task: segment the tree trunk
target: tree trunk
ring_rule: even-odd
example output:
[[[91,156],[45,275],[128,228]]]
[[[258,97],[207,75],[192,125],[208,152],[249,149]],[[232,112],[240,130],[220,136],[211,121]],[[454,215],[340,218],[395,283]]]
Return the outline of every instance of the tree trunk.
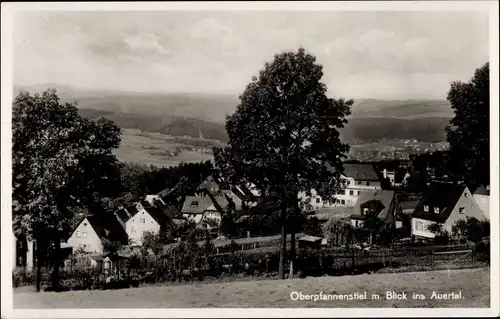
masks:
[[[289,278],[293,278],[294,272],[294,265],[296,257],[296,228],[297,230],[296,220],[295,216],[300,213],[300,209],[298,205],[298,202],[295,202],[295,206],[294,208],[295,212],[294,216],[291,220],[290,227],[291,242],[290,253],[290,271]]]
[[[286,205],[282,204],[280,216],[281,222],[281,245],[280,252],[279,267],[278,274],[280,279],[285,279],[285,265],[286,243]]]
[[[55,236],[54,241],[54,251],[53,262],[52,283],[52,287],[54,291],[58,291],[59,290],[60,278],[60,274],[59,270],[60,266],[61,244],[60,240],[58,236]]]
[[[36,264],[36,278],[35,280],[36,292],[40,292],[41,288],[41,263],[42,255],[39,240],[35,240],[34,243],[36,256],[35,260]]]

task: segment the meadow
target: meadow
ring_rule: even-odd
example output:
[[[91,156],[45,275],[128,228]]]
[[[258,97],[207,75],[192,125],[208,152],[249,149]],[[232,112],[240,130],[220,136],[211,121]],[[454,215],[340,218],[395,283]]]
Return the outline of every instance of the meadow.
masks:
[[[25,291],[28,287],[14,291],[14,308],[30,308],[34,309],[47,308],[179,308],[210,307],[252,307],[273,308],[286,307],[297,308],[308,307],[357,308],[390,307],[407,308],[424,307],[428,308],[453,307],[490,307],[490,268],[480,268],[470,269],[382,274],[374,274],[334,277],[323,277],[283,280],[267,280],[196,284],[186,285],[154,286],[116,290],[75,291],[58,293],[47,292],[37,293]],[[368,299],[336,300],[292,300],[291,292],[300,292],[304,295],[309,294],[339,294],[367,293]],[[440,294],[461,293],[461,299],[431,299],[433,292]],[[405,292],[408,299],[396,300],[386,298],[386,291]],[[426,299],[413,299],[413,293],[423,294]],[[371,299],[372,294],[378,294],[381,299]]]

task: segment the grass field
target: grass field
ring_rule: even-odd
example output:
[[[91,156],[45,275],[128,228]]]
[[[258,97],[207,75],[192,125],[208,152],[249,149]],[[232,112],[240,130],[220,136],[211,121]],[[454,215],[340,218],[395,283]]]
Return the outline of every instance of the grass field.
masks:
[[[182,162],[199,162],[209,160],[213,157],[210,151],[212,147],[221,145],[219,141],[184,137],[174,137],[158,133],[143,132],[143,131],[131,129],[124,129],[123,132],[121,146],[115,153],[119,160],[126,162],[131,162],[162,167],[174,166]]]
[[[225,283],[214,283],[174,286],[146,287],[109,291],[81,291],[57,293],[14,292],[14,308],[182,308],[205,307],[262,307],[266,308],[295,307],[393,307],[403,308],[424,307],[490,307],[490,268],[459,270],[367,275],[280,280],[268,280]],[[300,292],[304,294],[340,294],[367,293],[368,300],[321,300],[316,302],[309,300],[291,300],[291,292]],[[448,300],[430,299],[433,291],[439,294],[457,293],[461,291],[462,299]],[[386,298],[386,291],[405,292],[408,300],[391,300]],[[426,300],[412,299],[413,293],[425,294]],[[371,299],[371,294],[379,294],[381,299]]]

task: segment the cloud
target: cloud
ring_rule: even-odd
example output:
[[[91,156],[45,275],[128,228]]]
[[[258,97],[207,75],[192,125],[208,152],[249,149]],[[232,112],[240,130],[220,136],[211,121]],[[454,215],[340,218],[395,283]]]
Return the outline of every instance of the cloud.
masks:
[[[481,13],[441,12],[437,13],[415,12],[172,12],[151,12],[94,12],[24,13],[15,18],[14,48],[15,52],[14,71],[15,81],[20,84],[59,83],[78,86],[141,91],[221,92],[239,94],[252,77],[278,52],[304,47],[317,57],[318,62],[324,65],[324,81],[335,94],[356,97],[444,96],[452,80],[467,80],[475,69],[488,60],[488,16]]]

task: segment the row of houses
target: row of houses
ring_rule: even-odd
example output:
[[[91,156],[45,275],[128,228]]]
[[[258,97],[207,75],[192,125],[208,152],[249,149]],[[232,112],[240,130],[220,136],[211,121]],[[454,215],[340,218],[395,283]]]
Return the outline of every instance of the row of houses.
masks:
[[[223,212],[232,205],[237,210],[256,205],[260,194],[252,184],[233,186],[226,189],[219,187],[222,183],[211,176],[200,184],[196,193],[192,196],[186,196],[180,209],[169,203],[166,199],[170,194],[170,190],[165,190],[153,195],[146,195],[143,200],[124,207],[120,207],[110,216],[103,214],[96,215],[90,214],[80,215],[76,220],[74,230],[67,239],[61,243],[61,248],[69,254],[78,251],[90,254],[94,261],[103,259],[104,247],[103,243],[105,239],[132,247],[142,247],[142,239],[146,232],[157,234],[160,230],[161,225],[165,225],[170,220],[176,223],[181,223],[187,220],[192,220],[200,227],[216,231],[221,220]],[[32,268],[34,264],[34,243],[24,238],[16,237],[13,233],[14,239],[14,267]]]
[[[344,185],[335,196],[335,202],[324,201],[313,189],[310,197],[301,192],[298,196],[304,204],[303,209],[314,214],[319,208],[329,208],[344,209],[350,213],[349,217],[352,227],[362,227],[368,215],[373,213],[385,224],[396,229],[403,227],[403,219],[411,220],[411,235],[418,238],[433,238],[434,234],[428,230],[428,226],[434,223],[439,223],[451,233],[453,224],[458,220],[473,217],[480,220],[489,218],[489,190],[481,187],[473,193],[464,185],[436,182],[432,183],[427,191],[419,201],[411,202],[400,202],[395,191],[382,189],[381,179],[389,176],[387,171],[377,172],[371,164],[344,164],[344,171],[341,176]],[[261,194],[253,184],[229,186],[222,180],[210,176],[200,184],[196,193],[185,197],[180,209],[168,203],[167,198],[171,190],[165,190],[157,194],[145,196],[144,200],[118,209],[112,216],[82,215],[70,237],[60,246],[73,252],[78,250],[93,254],[98,259],[102,257],[104,239],[110,239],[131,246],[142,246],[141,240],[145,232],[158,233],[162,224],[169,220],[178,223],[191,219],[200,227],[215,231],[218,227],[224,211],[231,207],[237,211],[257,205]],[[15,266],[33,267],[33,244],[25,240],[17,240],[15,252]]]

